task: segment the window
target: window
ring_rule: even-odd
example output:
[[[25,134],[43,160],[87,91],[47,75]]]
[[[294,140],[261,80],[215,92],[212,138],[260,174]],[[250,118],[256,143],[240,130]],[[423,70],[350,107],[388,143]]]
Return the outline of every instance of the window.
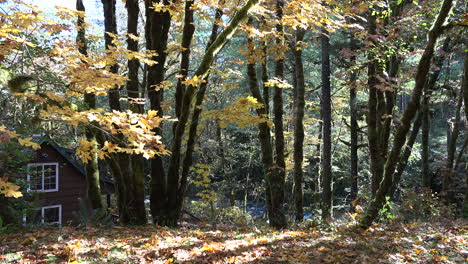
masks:
[[[31,224],[35,225],[42,224],[56,224],[61,225],[62,221],[62,206],[60,205],[54,205],[50,206],[46,206],[39,209],[35,211],[32,215],[24,216],[22,221],[26,224]]]
[[[56,205],[52,206],[49,206],[41,208],[42,213],[42,223],[53,224],[61,224],[61,205]]]
[[[54,192],[58,191],[58,163],[37,163],[33,164],[28,164],[28,169],[27,180],[29,183],[28,191],[50,192]]]

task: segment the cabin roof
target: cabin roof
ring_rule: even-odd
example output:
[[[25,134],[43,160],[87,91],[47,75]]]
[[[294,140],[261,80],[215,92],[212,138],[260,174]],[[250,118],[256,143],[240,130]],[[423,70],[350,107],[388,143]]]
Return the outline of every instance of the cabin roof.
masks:
[[[83,176],[85,176],[85,170],[84,165],[73,157],[75,153],[75,150],[63,147],[62,147],[52,139],[48,136],[41,136],[43,137],[35,138],[34,141],[38,144],[42,146],[43,145],[48,145],[54,149],[62,156]],[[102,177],[100,177],[100,181],[108,183],[113,184],[113,181],[110,179]]]

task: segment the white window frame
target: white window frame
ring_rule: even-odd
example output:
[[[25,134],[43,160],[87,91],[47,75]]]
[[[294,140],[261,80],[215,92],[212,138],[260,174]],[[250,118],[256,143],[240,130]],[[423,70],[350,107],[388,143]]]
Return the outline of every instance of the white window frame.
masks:
[[[56,224],[61,225],[62,223],[62,205],[60,204],[56,205],[46,206],[40,208],[41,212],[41,224]],[[44,220],[44,214],[46,209],[50,209],[52,208],[58,208],[59,210],[59,217],[58,222],[45,223]],[[24,215],[23,218],[23,223],[26,224],[27,220],[26,215]]]
[[[59,205],[55,205],[47,206],[41,208],[41,223],[44,224],[45,224],[44,221],[45,209],[59,208],[58,222],[45,223],[48,224],[56,224],[61,225],[62,221],[62,206],[60,203]]]
[[[27,165],[27,182],[30,182],[29,168],[32,167],[42,166],[42,175],[41,180],[42,178],[42,185],[41,183],[42,189],[36,190],[31,190],[30,185],[29,183],[27,189],[28,192],[32,191],[39,192],[58,192],[59,188],[59,163],[55,162],[56,163],[31,163]],[[56,174],[55,178],[56,182],[56,188],[54,189],[45,189],[44,191],[44,166],[46,166],[47,165],[55,165],[56,167]]]

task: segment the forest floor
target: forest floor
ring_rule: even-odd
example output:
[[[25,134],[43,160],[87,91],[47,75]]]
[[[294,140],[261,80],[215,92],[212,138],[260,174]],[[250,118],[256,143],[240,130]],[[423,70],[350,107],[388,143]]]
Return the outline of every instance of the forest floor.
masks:
[[[447,223],[431,223],[417,222],[405,224],[401,223],[388,223],[384,225],[375,225],[367,231],[351,228],[349,224],[343,224],[325,229],[315,228],[300,228],[278,232],[268,229],[224,227],[220,228],[198,227],[184,227],[173,229],[148,226],[142,227],[123,227],[117,226],[107,229],[92,228],[80,229],[69,227],[27,230],[13,234],[0,234],[0,263],[220,263],[396,263],[468,263],[468,229],[467,222],[457,221]]]

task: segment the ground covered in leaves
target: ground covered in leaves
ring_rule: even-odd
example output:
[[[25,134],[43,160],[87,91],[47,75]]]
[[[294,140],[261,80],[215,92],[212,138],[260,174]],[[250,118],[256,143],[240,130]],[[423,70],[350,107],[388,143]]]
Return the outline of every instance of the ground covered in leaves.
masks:
[[[56,228],[45,228],[29,230],[14,234],[0,234],[0,263],[162,263],[379,263],[468,263],[468,227],[465,222],[453,222],[442,224],[416,222],[409,224],[397,223],[377,225],[366,231],[351,228],[345,224],[325,229],[315,228],[301,228],[276,232],[268,229],[224,227],[215,229],[206,227],[182,227],[178,229],[171,229],[156,227],[115,227],[108,229],[100,229],[94,228],[78,229],[70,227]]]

